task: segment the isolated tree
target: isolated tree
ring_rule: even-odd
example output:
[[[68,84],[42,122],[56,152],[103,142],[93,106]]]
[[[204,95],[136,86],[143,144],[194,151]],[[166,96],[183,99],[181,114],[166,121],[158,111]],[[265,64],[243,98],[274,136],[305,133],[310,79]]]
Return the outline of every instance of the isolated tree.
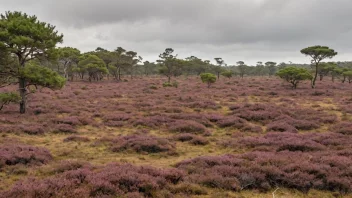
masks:
[[[224,64],[225,64],[224,60],[221,58],[214,58],[214,61],[215,59],[217,65],[214,69],[215,73],[216,72],[218,80],[220,77],[220,73],[223,71],[222,66]]]
[[[171,48],[167,48],[164,52],[159,55],[159,60],[156,61],[161,64],[161,68],[159,69],[159,73],[165,75],[168,79],[168,83],[172,82],[171,81],[171,77],[173,76],[177,76],[178,72],[179,73],[181,65],[176,61],[177,57],[177,55],[173,55],[174,50]]]
[[[207,83],[207,87],[210,88],[211,84],[215,83],[217,78],[214,74],[210,73],[204,73],[200,75],[201,79],[203,83]]]
[[[21,99],[19,103],[20,105],[20,113],[26,113],[26,102],[27,88],[30,84],[34,84],[33,80],[40,86],[49,86],[54,88],[60,88],[64,85],[60,83],[58,87],[52,86],[48,84],[39,84],[43,81],[31,78],[32,82],[28,82],[28,72],[23,72],[29,61],[37,59],[53,59],[57,57],[57,54],[55,48],[57,44],[63,42],[63,35],[58,33],[55,29],[55,26],[39,21],[36,16],[30,16],[21,12],[6,12],[5,14],[1,14],[0,19],[0,50],[12,59],[14,61],[10,64],[3,65],[4,68],[1,69],[0,78],[9,82],[19,84],[19,91]],[[36,75],[33,70],[30,74],[34,78],[51,77],[59,78],[59,76],[49,75]],[[47,83],[51,82],[48,80],[43,80]],[[34,71],[41,71],[41,68]],[[48,73],[48,70],[44,71]],[[0,80],[2,83],[4,80]]]
[[[103,60],[97,56],[96,55],[86,54],[78,64],[78,67],[82,70],[80,71],[85,71],[87,72],[89,77],[89,81],[92,81],[93,79],[97,81],[101,80],[103,78],[103,74],[107,74],[108,73],[108,69],[107,69]]]
[[[337,55],[338,53],[326,46],[322,46],[316,45],[318,46],[313,46],[305,48],[301,50],[301,53],[312,58],[311,63],[314,65],[315,69],[315,74],[313,77],[311,85],[313,89],[314,87],[315,89],[315,85],[319,70],[319,66],[322,60],[329,58],[330,59]]]
[[[290,66],[291,67],[286,67],[283,69],[279,70],[276,74],[278,76],[288,82],[292,84],[292,88],[295,89],[297,88],[297,84],[301,81],[306,80],[311,80],[313,77],[309,70],[305,69],[306,68],[301,68]]]
[[[230,79],[233,75],[233,72],[231,70],[227,70],[221,73],[221,75],[225,77]]]
[[[62,65],[63,69],[63,73],[65,78],[67,79],[68,77],[68,71],[69,69],[74,63],[77,64],[79,60],[80,55],[80,51],[78,49],[70,47],[64,47],[62,48],[58,48],[58,52],[59,56],[58,55],[59,66]],[[58,68],[58,72],[60,72],[59,70]]]

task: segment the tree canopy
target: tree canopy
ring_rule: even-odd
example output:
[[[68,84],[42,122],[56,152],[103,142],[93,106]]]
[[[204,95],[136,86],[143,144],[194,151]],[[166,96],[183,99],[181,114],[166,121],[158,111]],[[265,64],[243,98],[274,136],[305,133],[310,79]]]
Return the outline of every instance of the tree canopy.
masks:
[[[203,83],[207,83],[207,87],[210,88],[211,84],[215,83],[216,81],[216,76],[214,74],[208,73],[202,73],[200,76]]]
[[[44,59],[49,60],[57,59],[58,55],[55,46],[63,41],[63,35],[58,33],[55,29],[55,27],[47,23],[39,21],[36,16],[30,16],[21,12],[8,12],[0,15],[0,52],[6,56],[6,63],[1,66],[3,69],[0,74],[0,83],[12,83],[19,84],[19,92],[21,97],[20,106],[20,112],[25,114],[26,108],[26,99],[27,91],[26,87],[30,84],[35,84],[36,86],[55,87],[63,82],[58,76],[55,80],[47,79],[34,79],[37,78],[42,78],[53,77],[54,74],[49,72],[38,66],[28,65],[27,63],[32,60]],[[45,72],[42,74],[36,74],[33,72]],[[27,66],[35,70],[32,71],[26,68]]]
[[[297,84],[301,81],[306,80],[310,80],[313,78],[311,73],[307,69],[303,68],[293,67],[287,67],[285,68],[280,70],[275,74],[278,76],[288,82],[292,84],[292,88],[297,88]]]
[[[311,62],[315,67],[315,74],[313,78],[312,79],[312,88],[315,88],[315,83],[318,75],[319,69],[319,65],[321,61],[328,58],[330,59],[337,55],[338,54],[335,50],[328,48],[330,47],[317,45],[315,46],[313,46],[305,48],[301,50],[301,53],[312,58]]]

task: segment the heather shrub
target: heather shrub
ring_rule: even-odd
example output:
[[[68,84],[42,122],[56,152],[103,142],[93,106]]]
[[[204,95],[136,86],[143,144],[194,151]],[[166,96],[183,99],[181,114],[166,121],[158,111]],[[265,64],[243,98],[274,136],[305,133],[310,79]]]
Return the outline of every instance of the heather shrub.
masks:
[[[79,122],[83,125],[88,125],[93,124],[96,122],[94,120],[88,117],[88,115],[85,115],[78,117]]]
[[[208,120],[206,116],[198,113],[179,113],[177,114],[173,114],[169,116],[170,118],[183,121],[184,120],[191,120],[199,123],[207,127],[211,127],[212,125],[212,123]]]
[[[173,186],[169,187],[172,189],[170,189],[171,193],[176,194],[193,195],[206,195],[208,194],[206,190],[199,185],[190,183],[180,183],[180,184]]]
[[[175,140],[183,142],[188,142],[195,145],[205,145],[209,143],[209,142],[206,138],[192,134],[188,133],[183,133],[175,136]]]
[[[108,121],[104,123],[105,126],[112,127],[121,127],[126,125],[126,123],[122,121]]]
[[[282,150],[295,151],[307,152],[316,151],[320,151],[328,149],[337,149],[336,146],[343,146],[347,149],[349,147],[347,142],[349,139],[345,137],[340,136],[336,134],[324,134],[314,133],[306,134],[284,133],[269,133],[263,136],[255,137],[243,137],[238,139],[226,140],[219,143],[226,147],[230,147],[235,148],[244,147],[257,150],[274,151],[284,151]]]
[[[68,136],[70,137],[66,137],[63,141],[64,142],[88,142],[91,140],[87,137],[77,136]]]
[[[78,117],[72,116],[73,117],[69,117],[59,118],[55,120],[54,121],[55,124],[62,124],[71,125],[73,126],[80,125],[82,124],[79,119]]]
[[[273,122],[267,125],[267,129],[265,129],[269,132],[282,132],[297,133],[298,131],[295,127],[284,122],[280,121],[277,121]]]
[[[44,167],[40,169],[40,172],[44,174],[51,175],[63,173],[69,171],[71,171],[86,168],[93,168],[91,167],[93,166],[86,162],[74,160],[64,160],[52,165]]]
[[[63,173],[44,179],[31,178],[17,182],[11,189],[3,193],[4,197],[12,198],[25,196],[30,197],[119,197],[127,195],[130,197],[154,197],[155,193],[166,189],[171,185],[177,184],[182,181],[184,176],[183,172],[175,169],[157,169],[149,167],[138,167],[127,164],[111,164],[94,171],[90,168],[81,168],[74,170],[64,171]]]
[[[246,189],[255,189],[267,191],[277,186],[296,189],[307,192],[311,189],[327,190],[332,191],[339,191],[343,193],[351,192],[352,188],[352,183],[349,179],[351,170],[348,167],[352,165],[352,160],[345,157],[337,157],[332,154],[326,153],[318,153],[314,155],[307,153],[285,151],[281,152],[253,152],[240,155],[229,155],[209,157],[199,157],[194,159],[182,161],[175,166],[189,174],[184,178],[186,182],[196,183],[210,187],[236,191]],[[343,166],[331,166],[328,157],[345,163]]]
[[[131,117],[131,115],[127,114],[110,114],[108,115],[104,115],[103,119],[106,121],[126,121],[130,119]]]
[[[155,116],[141,117],[135,118],[132,122],[133,126],[144,126],[148,127],[155,128],[162,126],[165,126],[166,124],[174,122],[174,120],[166,116],[157,115],[153,115]]]
[[[259,126],[249,125],[244,127],[243,126],[242,131],[256,133],[262,133],[263,131],[262,127]]]
[[[31,124],[33,125],[20,125],[20,129],[25,133],[31,135],[37,135],[44,134],[45,130],[44,132],[44,127],[41,125]]]
[[[77,133],[76,129],[71,125],[67,124],[60,124],[56,125],[56,126],[53,132],[56,133]]]
[[[247,126],[247,121],[243,119],[236,116],[227,116],[229,117],[224,117],[224,118],[217,121],[217,125],[222,128],[228,127],[232,127],[235,128],[240,129],[246,126]]]
[[[19,132],[21,131],[20,127],[19,127],[15,125],[2,125],[0,129],[0,132],[8,133]]]
[[[233,115],[235,115],[248,121],[253,121],[258,122],[265,123],[276,118],[276,117],[280,116],[280,112],[278,111],[276,106],[268,104],[261,104],[255,103],[257,104],[251,104],[247,103],[243,105],[238,107],[239,108],[234,108],[234,106],[231,107]]]
[[[133,151],[139,153],[152,153],[169,152],[173,152],[175,149],[175,145],[168,140],[164,138],[154,137],[156,136],[138,135],[130,135],[128,136],[123,136],[112,140],[112,144],[111,148],[113,152],[130,151],[128,150]]]
[[[205,133],[206,131],[206,127],[203,125],[194,121],[188,120],[178,120],[170,125],[169,126],[169,130],[173,132],[187,133],[191,133],[198,134]]]
[[[195,101],[197,102],[192,102],[185,105],[190,108],[209,109],[219,109],[220,107],[219,105],[212,101]]]
[[[215,114],[207,114],[206,117],[210,122],[217,122],[225,118],[224,117],[223,115]]]
[[[352,122],[343,122],[341,123],[336,125],[331,128],[331,131],[338,133],[344,134],[347,135],[352,135]]]
[[[13,144],[11,145],[1,145],[0,148],[0,168],[4,167],[5,166],[11,166],[19,164],[30,165],[40,165],[45,164],[52,160],[52,157],[50,153],[47,149],[43,148],[36,147],[25,145],[21,145]]]

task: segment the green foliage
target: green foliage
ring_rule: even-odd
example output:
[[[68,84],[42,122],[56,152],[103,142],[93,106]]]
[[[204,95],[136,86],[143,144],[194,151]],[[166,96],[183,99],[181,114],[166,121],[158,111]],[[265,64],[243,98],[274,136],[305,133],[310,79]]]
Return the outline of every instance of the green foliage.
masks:
[[[57,49],[58,53],[59,66],[61,66],[63,71],[64,77],[67,78],[69,74],[67,73],[70,72],[72,73],[73,65],[78,63],[80,55],[80,51],[78,49],[70,47],[62,47],[64,48],[59,48]],[[57,71],[60,72],[60,71],[61,70]]]
[[[51,70],[51,69],[38,65],[35,63],[31,62],[25,65],[25,67],[20,69],[20,74],[21,78],[25,78],[29,85],[33,85],[46,87],[52,89],[60,89],[65,85],[66,79],[61,76],[56,72]]]
[[[81,60],[78,64],[78,68],[74,71],[82,72],[86,71],[87,72],[89,76],[89,80],[91,81],[92,79],[99,80],[102,78],[102,74],[106,74],[109,72],[105,65],[105,63],[102,59],[95,55],[88,54],[82,57],[81,56]]]
[[[346,77],[347,78],[349,83],[351,83],[352,81],[352,70],[347,71],[343,72],[344,77]]]
[[[276,73],[276,75],[288,82],[291,83],[293,88],[296,88],[298,83],[303,80],[311,80],[313,77],[311,73],[307,69],[303,68],[294,67],[290,66],[280,70]]]
[[[65,47],[61,48],[58,48],[59,60],[60,60],[66,63],[67,62],[78,62],[78,60],[80,56],[80,51],[78,49],[70,47]]]
[[[312,80],[312,88],[315,88],[315,84],[319,70],[319,65],[321,61],[327,58],[332,58],[338,54],[335,50],[328,48],[330,47],[325,46],[321,46],[317,45],[318,46],[313,46],[305,48],[301,50],[301,53],[312,58],[311,62],[314,64],[315,64],[315,75]]]
[[[224,60],[221,58],[214,58],[214,59],[216,62],[218,66],[222,66],[224,64]]]
[[[21,99],[20,104],[20,113],[25,113],[26,107],[26,95],[28,83],[53,88],[62,87],[64,83],[60,78],[48,69],[44,69],[27,63],[34,60],[39,60],[42,62],[50,62],[57,58],[59,54],[55,48],[57,43],[61,43],[63,40],[63,35],[58,33],[55,29],[55,27],[47,23],[38,21],[37,16],[30,16],[21,12],[8,12],[0,15],[0,50],[3,55],[5,52],[6,59],[10,61],[4,64],[0,62],[1,67],[0,78],[0,84],[10,84],[16,79],[18,80]],[[36,72],[44,72],[42,73],[34,73]]]
[[[277,65],[276,67],[277,63],[275,62],[269,61],[265,63],[265,67],[267,68],[269,72],[269,76],[270,76],[274,75],[277,70]]]
[[[4,107],[2,106],[12,103],[18,103],[21,99],[19,95],[16,93],[11,92],[7,93],[0,93],[0,110]]]
[[[242,79],[244,76],[247,72],[249,68],[247,65],[245,65],[243,61],[239,61],[238,63],[240,63],[237,69],[238,69],[239,74],[241,77]]]
[[[229,70],[227,70],[221,73],[221,75],[225,77],[230,78],[233,76],[233,72]]]
[[[312,60],[314,63],[318,63],[327,58],[332,58],[338,54],[338,53],[326,46],[322,46],[316,45],[318,46],[313,46],[305,48],[301,50],[301,53],[312,58]]]
[[[159,55],[159,60],[156,61],[160,64],[159,73],[168,77],[168,83],[172,82],[171,81],[171,77],[174,76],[179,76],[182,74],[182,70],[186,64],[187,63],[185,60],[177,59],[177,55],[173,55],[174,50],[171,48],[167,48],[163,53]]]
[[[208,73],[204,73],[200,75],[201,79],[203,83],[207,83],[208,87],[209,88],[211,84],[215,83],[217,78],[216,77],[214,74]]]
[[[178,88],[178,83],[179,82],[175,81],[171,83],[169,82],[165,82],[163,83],[163,87],[173,87]]]
[[[30,16],[21,12],[6,12],[5,15],[1,14],[0,25],[0,46],[8,49],[12,53],[16,54],[20,60],[19,61],[22,66],[25,62],[31,59],[36,58],[40,56],[44,56],[48,57],[52,54],[57,43],[61,43],[63,40],[63,34],[59,35],[57,31],[55,31],[55,26],[42,22],[38,21],[37,16]]]

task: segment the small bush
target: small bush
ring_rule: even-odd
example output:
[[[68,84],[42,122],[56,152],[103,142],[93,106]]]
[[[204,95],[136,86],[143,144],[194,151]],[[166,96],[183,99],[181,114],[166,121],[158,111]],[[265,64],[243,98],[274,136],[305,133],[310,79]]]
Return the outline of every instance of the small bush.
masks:
[[[191,144],[198,145],[205,145],[209,143],[209,142],[206,138],[192,134],[188,133],[183,133],[181,134],[180,134],[176,136],[175,135],[175,140],[183,142],[190,142]]]
[[[89,142],[90,140],[89,138],[80,136],[70,136],[66,138],[62,141],[65,142]]]
[[[54,133],[77,133],[76,129],[72,127],[74,126],[67,124],[59,124],[57,125],[56,126],[54,130]]]
[[[281,122],[277,121],[272,123],[268,125],[267,126],[267,131],[270,132],[283,132],[294,133],[298,133],[298,130],[294,127],[293,126],[288,124],[284,122]]]
[[[163,87],[173,87],[178,88],[178,84],[176,81],[172,83],[166,82],[163,83]]]
[[[28,134],[31,135],[37,135],[44,134],[45,130],[44,132],[44,127],[40,125],[21,125],[20,127],[23,132]]]
[[[194,121],[192,121],[178,120],[170,126],[169,127],[170,131],[174,132],[199,134],[200,133],[205,133],[206,131],[206,127],[203,125]]]
[[[243,128],[243,127],[247,126],[247,121],[241,118],[235,116],[232,116],[228,117],[224,117],[224,118],[217,121],[218,126],[222,128],[231,127],[239,129]]]
[[[206,190],[202,187],[200,185],[189,183],[181,183],[175,186],[172,186],[170,190],[172,192],[170,193],[177,194],[194,195],[206,195],[208,194]]]
[[[78,117],[65,117],[63,118],[59,118],[54,121],[54,123],[59,124],[63,124],[75,126],[80,125],[82,124],[79,119]]]
[[[138,135],[131,135],[129,136],[125,136],[112,140],[112,146],[111,148],[113,152],[119,152],[129,150],[131,150],[138,153],[154,153],[167,152],[171,152],[175,150],[175,145],[173,144],[168,140],[164,138],[154,137],[156,136]]]
[[[4,167],[5,166],[11,166],[19,164],[30,165],[40,165],[45,164],[53,159],[50,153],[47,149],[43,148],[36,147],[24,145],[1,145],[0,148],[0,168]]]
[[[348,135],[352,135],[352,122],[343,122],[335,126],[330,129],[334,132],[343,134]]]
[[[277,186],[296,189],[307,192],[311,189],[327,190],[332,191],[338,191],[342,193],[349,193],[352,189],[352,182],[348,179],[350,174],[348,167],[352,165],[352,160],[345,157],[340,157],[328,152],[326,153],[316,153],[312,155],[308,153],[283,151],[281,152],[252,152],[241,155],[227,155],[211,157],[205,156],[183,161],[177,164],[176,167],[189,173],[185,178],[186,182],[196,183],[210,187],[236,191],[246,189],[255,189],[267,191]],[[339,166],[330,164],[334,161],[345,162]]]
[[[62,172],[48,178],[43,179],[31,178],[17,182],[11,189],[3,193],[4,197],[12,198],[19,197],[50,197],[77,197],[149,197],[153,197],[156,192],[160,192],[167,189],[172,185],[176,185],[183,180],[184,174],[182,171],[175,169],[158,169],[144,166],[139,167],[128,164],[110,164],[96,170],[95,171],[88,167],[84,168],[78,168],[78,166],[73,166],[72,170],[65,170]]]

